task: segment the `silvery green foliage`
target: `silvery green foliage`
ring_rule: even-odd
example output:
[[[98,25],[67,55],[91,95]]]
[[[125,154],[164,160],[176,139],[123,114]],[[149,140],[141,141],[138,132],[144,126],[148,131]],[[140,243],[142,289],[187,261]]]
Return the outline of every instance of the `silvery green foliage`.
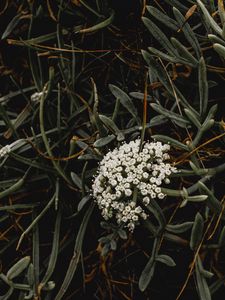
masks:
[[[146,219],[148,215],[146,213],[144,207],[149,205],[150,201],[155,198],[162,199],[166,196],[161,190],[161,185],[170,183],[169,177],[172,173],[176,173],[177,169],[167,162],[171,158],[167,152],[170,150],[170,145],[159,142],[145,142],[142,149],[140,149],[141,141],[137,139],[118,147],[112,151],[108,152],[100,163],[97,175],[92,186],[93,191],[93,195],[96,201],[104,219],[108,220],[115,217],[117,223],[125,225],[132,232],[140,219]]]

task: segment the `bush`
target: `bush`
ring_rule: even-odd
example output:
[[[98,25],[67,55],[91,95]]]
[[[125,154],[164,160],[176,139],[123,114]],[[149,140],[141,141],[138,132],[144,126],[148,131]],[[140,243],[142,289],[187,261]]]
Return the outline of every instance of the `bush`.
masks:
[[[1,299],[150,299],[161,299],[166,291],[168,299],[215,299],[224,293],[224,251],[225,245],[224,180],[224,147],[223,97],[225,45],[225,12],[223,2],[167,0],[155,2],[148,7],[145,1],[125,2],[76,0],[72,1],[35,1],[7,2],[0,12],[4,17],[2,36],[1,75],[2,94],[0,100],[1,182],[0,186],[1,212]]]

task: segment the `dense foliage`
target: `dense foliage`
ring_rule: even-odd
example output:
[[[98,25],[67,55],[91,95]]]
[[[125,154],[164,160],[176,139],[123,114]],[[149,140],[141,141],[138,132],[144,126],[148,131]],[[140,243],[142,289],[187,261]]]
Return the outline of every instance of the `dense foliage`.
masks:
[[[168,299],[220,299],[224,293],[225,224],[224,199],[224,161],[225,125],[223,119],[224,106],[225,12],[223,1],[192,0],[134,1],[87,0],[55,1],[6,1],[0,4],[1,31],[0,76],[1,89],[0,100],[0,200],[1,249],[0,299],[164,299],[165,291]],[[117,198],[110,198],[114,191]],[[125,203],[117,215],[117,209]]]

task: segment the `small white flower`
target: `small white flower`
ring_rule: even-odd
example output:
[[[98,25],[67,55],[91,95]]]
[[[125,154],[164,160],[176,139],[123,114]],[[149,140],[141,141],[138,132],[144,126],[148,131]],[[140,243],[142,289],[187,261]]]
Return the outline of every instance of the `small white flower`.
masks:
[[[144,196],[148,194],[148,191],[146,189],[142,189],[144,190],[141,190],[141,194]]]
[[[162,188],[158,187],[156,188],[155,189],[156,194],[157,193],[161,193],[161,189]]]
[[[132,195],[132,191],[130,189],[126,189],[125,192],[126,197],[127,196],[131,196]]]
[[[139,216],[135,215],[133,216],[132,217],[133,222],[134,221],[138,221],[138,217]]]
[[[111,180],[111,182],[110,182],[113,187],[114,185],[114,188],[117,184],[117,181],[115,180]]]
[[[142,176],[143,176],[144,179],[148,179],[149,178],[149,174],[146,172],[144,172]]]
[[[147,205],[145,206],[149,205],[150,201],[150,198],[146,196],[146,197],[143,198],[143,201],[144,205]]]
[[[135,212],[138,213],[138,214],[142,212],[142,208],[139,206],[135,208]]]
[[[170,183],[170,179],[169,178],[165,178],[164,181],[167,185],[168,184]]]
[[[163,199],[165,196],[165,194],[161,193],[159,193],[158,196],[159,199]]]

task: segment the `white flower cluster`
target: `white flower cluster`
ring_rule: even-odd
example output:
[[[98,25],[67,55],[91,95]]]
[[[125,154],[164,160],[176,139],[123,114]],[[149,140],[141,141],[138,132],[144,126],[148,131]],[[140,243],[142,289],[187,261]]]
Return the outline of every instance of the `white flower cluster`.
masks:
[[[143,147],[140,151],[140,139],[126,143],[121,146],[107,153],[99,165],[98,174],[95,178],[92,187],[94,197],[105,220],[115,217],[117,224],[123,224],[131,231],[133,231],[140,218],[145,219],[147,218],[144,207],[148,205],[153,198],[163,199],[166,196],[162,192],[160,187],[163,182],[167,184],[170,183],[169,176],[173,173],[177,172],[176,168],[164,162],[170,158],[169,154],[167,153],[170,149],[170,145],[159,142],[148,142],[144,143]]]

